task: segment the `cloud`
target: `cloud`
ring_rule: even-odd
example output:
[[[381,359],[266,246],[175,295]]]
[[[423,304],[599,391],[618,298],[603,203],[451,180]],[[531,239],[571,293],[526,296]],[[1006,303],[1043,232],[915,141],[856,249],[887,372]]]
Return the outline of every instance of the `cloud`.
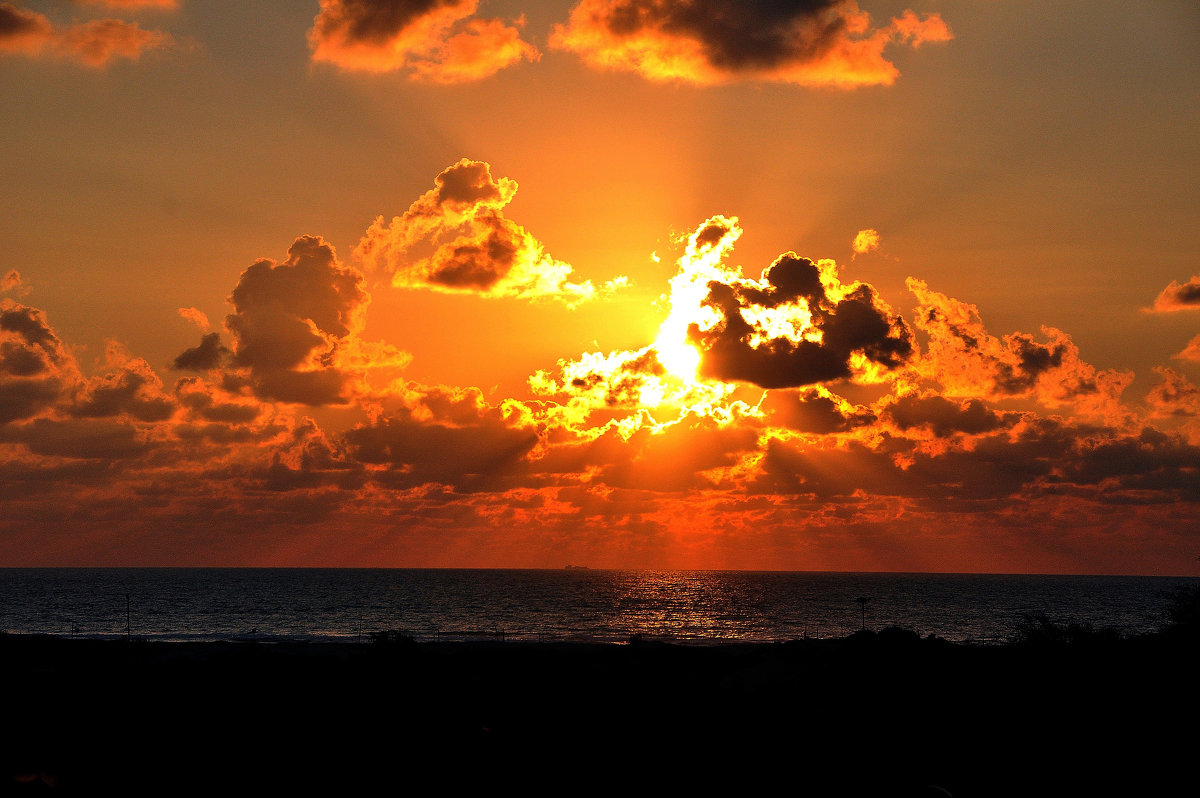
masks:
[[[70,415],[81,418],[97,418],[125,416],[144,422],[164,421],[173,415],[177,406],[173,397],[164,393],[161,381],[145,360],[133,357],[120,345],[110,341],[106,348],[107,372],[89,379],[83,383],[67,411]]]
[[[248,369],[249,386],[262,398],[316,405],[346,403],[352,375],[337,366],[339,347],[362,328],[365,309],[369,298],[362,286],[362,274],[340,264],[332,246],[317,236],[301,236],[289,247],[287,259],[281,263],[262,258],[244,270],[229,299],[235,309],[224,321],[234,340],[232,365]],[[194,353],[191,360],[201,360],[210,349]],[[190,357],[187,351],[180,358]]]
[[[390,274],[393,286],[404,288],[422,288],[449,293],[467,293],[491,297],[554,298],[573,306],[598,294],[590,281],[572,282],[573,267],[546,255],[542,244],[519,225],[504,217],[502,210],[516,194],[517,182],[507,178],[494,179],[488,163],[463,158],[437,175],[434,187],[413,202],[403,216],[394,217],[389,224],[380,215],[359,242],[354,254],[367,266]],[[611,291],[623,284],[623,278],[617,278],[599,290]],[[422,245],[433,250],[423,257],[414,253]]]
[[[395,371],[407,365],[412,356],[388,344],[363,340],[360,336],[369,300],[360,271],[340,263],[332,246],[318,236],[301,236],[289,247],[287,259],[280,263],[268,258],[259,259],[244,270],[229,299],[234,311],[225,317],[225,326],[232,338],[232,349],[223,345],[218,331],[205,334],[197,346],[187,349],[171,361],[170,369],[217,373],[224,387],[234,393],[248,392],[261,399],[312,405],[344,404],[372,393],[369,374]],[[193,318],[192,309],[182,309],[181,314]]]
[[[1169,312],[1200,309],[1200,274],[1190,278],[1185,284],[1173,281],[1162,291],[1148,310],[1152,312]]]
[[[28,283],[24,282],[20,274],[17,270],[11,269],[0,278],[0,292],[11,294],[17,296],[23,296],[28,294],[32,291],[32,287]]]
[[[474,19],[478,0],[321,0],[321,9],[308,36],[313,60],[331,63],[343,69],[377,72],[407,70],[410,79],[444,83],[459,83],[482,79],[522,60],[538,60],[540,52],[520,36],[521,18],[510,25],[499,19]]]
[[[179,8],[179,0],[80,0],[86,5],[99,5],[114,9],[135,11],[143,9],[156,10],[173,10]]]
[[[1148,392],[1147,400],[1156,416],[1176,416],[1191,417],[1200,416],[1200,388],[1193,384],[1183,375],[1170,368],[1160,366],[1153,369],[1160,375],[1161,381]]]
[[[53,407],[64,393],[80,379],[74,359],[51,329],[40,310],[5,299],[0,301],[0,424],[31,418]]]
[[[171,361],[169,368],[176,370],[184,370],[201,372],[217,369],[228,362],[232,352],[221,343],[219,333],[213,332],[202,336],[201,341],[197,346],[187,349]]]
[[[1100,371],[1080,358],[1079,351],[1068,335],[1052,327],[1042,327],[1042,334],[1048,340],[1038,341],[1033,335],[1017,332],[998,339],[987,332],[976,307],[931,290],[923,281],[910,277],[905,284],[919,301],[915,316],[916,326],[928,336],[927,352],[916,367],[924,376],[936,382],[947,395],[958,397],[974,396],[989,399],[1032,398],[1049,406],[1071,405],[1078,411],[1103,415],[1118,413],[1119,396],[1134,378],[1132,372]]]
[[[410,384],[403,408],[347,431],[345,438],[352,455],[357,461],[370,465],[387,465],[388,473],[380,476],[393,485],[410,487],[432,483],[448,485],[463,490],[479,490],[495,483],[533,451],[539,442],[538,433],[518,404],[510,403],[495,407],[489,405],[478,390]]]
[[[170,46],[174,40],[170,35],[162,31],[141,29],[138,24],[112,19],[89,20],[64,28],[56,27],[42,14],[18,8],[9,3],[0,3],[0,53],[4,52],[35,56],[44,54],[67,58],[91,67],[102,67],[118,59],[138,60],[143,52]]]
[[[771,426],[807,433],[825,435],[846,432],[873,424],[877,419],[876,414],[868,408],[855,405],[819,385],[798,390],[772,390],[767,392],[760,406]]]
[[[852,243],[852,249],[855,255],[869,253],[879,248],[880,244],[880,237],[877,231],[873,229],[865,229],[859,231],[855,236]]]
[[[758,281],[744,278],[735,270],[720,270],[719,262],[740,232],[735,219],[714,216],[693,233],[681,269],[700,263],[690,281],[693,289],[702,282],[705,290],[696,319],[687,323],[686,341],[699,352],[699,376],[710,379],[745,382],[766,388],[796,387],[850,378],[875,382],[910,359],[914,352],[912,333],[902,319],[891,311],[868,283],[843,284],[837,276],[837,265],[830,259],[816,262],[789,252],[779,256]]]
[[[883,49],[894,42],[918,47],[925,42],[946,41],[953,37],[948,27],[937,13],[921,17],[908,10],[884,27],[872,27],[869,15],[861,11],[854,0],[809,0],[797,3],[713,0],[583,0],[572,9],[567,24],[554,26],[550,46],[574,52],[595,68],[634,71],[651,80],[672,80],[707,85],[746,79],[849,88],[865,85],[892,85],[900,72],[883,55]]]
[[[206,332],[210,329],[210,323],[207,315],[203,312],[193,307],[177,308],[178,314],[183,318],[193,323],[203,331]]]
[[[990,432],[1013,425],[1019,420],[1019,413],[1002,414],[990,409],[979,399],[956,401],[934,394],[909,394],[896,398],[885,406],[881,416],[901,431],[925,430],[936,437],[945,437],[960,433],[972,435]]]
[[[1200,362],[1200,335],[1198,335],[1190,340],[1183,350],[1172,356],[1175,358]]]

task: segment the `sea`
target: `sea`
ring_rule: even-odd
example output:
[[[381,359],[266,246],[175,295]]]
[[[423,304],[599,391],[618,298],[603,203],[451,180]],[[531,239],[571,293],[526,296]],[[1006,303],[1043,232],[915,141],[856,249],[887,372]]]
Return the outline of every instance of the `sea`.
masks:
[[[333,569],[276,569],[270,568],[0,569],[0,633],[89,638],[136,638],[167,641],[367,641],[391,632],[422,641],[496,640],[625,643],[634,638],[697,645],[840,637],[864,628],[874,630],[896,626],[958,642],[994,644],[1010,641],[1028,618],[1042,616],[1056,624],[1085,624],[1130,635],[1156,631],[1165,624],[1171,593],[1200,586],[1200,579],[1179,577],[712,571],[685,570]]]

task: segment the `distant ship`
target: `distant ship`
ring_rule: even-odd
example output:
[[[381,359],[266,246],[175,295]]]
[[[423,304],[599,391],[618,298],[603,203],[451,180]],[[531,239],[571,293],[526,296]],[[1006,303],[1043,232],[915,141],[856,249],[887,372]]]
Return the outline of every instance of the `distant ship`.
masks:
[[[589,567],[585,565],[575,565],[569,564],[565,566],[564,570],[589,570]]]

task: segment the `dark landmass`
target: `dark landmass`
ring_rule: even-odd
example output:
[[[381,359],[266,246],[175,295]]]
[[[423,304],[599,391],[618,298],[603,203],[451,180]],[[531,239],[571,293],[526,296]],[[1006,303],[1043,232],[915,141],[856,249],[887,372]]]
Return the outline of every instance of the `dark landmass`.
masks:
[[[473,642],[417,643],[393,632],[358,644],[240,642],[178,643],[0,636],[5,695],[1,771],[8,792],[178,794],[198,791],[341,794],[474,791],[558,795],[736,790],[738,794],[984,796],[1154,794],[1179,780],[1194,781],[1200,637],[1182,626],[1134,639],[1032,619],[1019,640],[1004,646],[959,645],[894,628],[839,639],[687,647],[632,639],[629,644]]]

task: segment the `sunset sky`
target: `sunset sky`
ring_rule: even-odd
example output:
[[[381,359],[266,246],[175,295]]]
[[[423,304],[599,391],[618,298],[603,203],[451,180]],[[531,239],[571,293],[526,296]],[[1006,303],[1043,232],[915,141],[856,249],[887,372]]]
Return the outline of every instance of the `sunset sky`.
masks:
[[[595,567],[1200,574],[1200,7],[1192,0],[1154,2],[581,0],[327,0],[276,4],[216,0],[0,1],[0,565]]]

